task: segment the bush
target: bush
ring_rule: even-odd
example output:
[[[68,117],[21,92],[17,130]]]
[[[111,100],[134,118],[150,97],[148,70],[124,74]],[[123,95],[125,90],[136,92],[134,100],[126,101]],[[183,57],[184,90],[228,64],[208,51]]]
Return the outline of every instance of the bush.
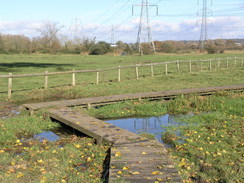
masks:
[[[103,55],[109,52],[110,50],[110,45],[108,43],[104,42],[99,42],[96,44],[92,45],[89,51],[89,55]]]

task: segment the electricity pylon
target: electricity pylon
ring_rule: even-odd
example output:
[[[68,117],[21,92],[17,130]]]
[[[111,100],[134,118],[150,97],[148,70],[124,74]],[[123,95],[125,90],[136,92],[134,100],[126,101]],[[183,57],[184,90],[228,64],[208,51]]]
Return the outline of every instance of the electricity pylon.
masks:
[[[156,16],[157,14],[158,16],[158,6],[156,5],[152,5],[148,3],[148,0],[142,0],[142,3],[139,5],[133,5],[132,10],[132,15],[134,15],[134,6],[139,6],[141,7],[140,18],[139,27],[137,37],[137,44],[138,50],[141,56],[143,54],[142,45],[142,33],[143,29],[145,29],[147,33],[147,41],[145,41],[149,44],[155,54],[156,51],[154,43],[152,39],[151,32],[150,22],[149,15],[149,7],[153,6],[157,8]]]
[[[208,38],[208,17],[209,13],[208,6],[208,0],[202,0],[202,8],[201,13],[202,11],[201,26],[200,37],[199,42],[199,46],[200,50],[203,50],[206,46],[206,45]],[[211,3],[212,5],[212,0]]]
[[[115,32],[114,25],[112,25],[111,32],[111,45],[115,45]]]
[[[81,21],[79,19],[75,18],[72,22],[71,26],[70,27],[71,32],[75,43],[78,44],[83,43],[84,39],[83,41],[84,37],[83,32],[83,28],[81,24]]]

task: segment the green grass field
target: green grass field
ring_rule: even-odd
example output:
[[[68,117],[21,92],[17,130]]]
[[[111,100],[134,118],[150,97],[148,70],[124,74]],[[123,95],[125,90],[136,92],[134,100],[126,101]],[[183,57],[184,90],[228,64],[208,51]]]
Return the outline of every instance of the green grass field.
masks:
[[[153,116],[167,113],[203,113],[189,120],[189,123],[196,124],[179,129],[188,140],[184,139],[186,145],[177,143],[175,138],[171,139],[174,146],[171,150],[180,171],[186,182],[237,182],[242,178],[240,174],[241,149],[243,142],[241,133],[243,117],[243,94],[222,94],[218,96],[180,98],[167,102],[127,102],[105,107],[99,110],[93,109],[89,111],[91,115],[104,118],[112,117],[145,116]],[[55,123],[45,117],[45,111],[40,111],[33,116],[29,117],[26,111],[16,117],[7,119],[0,119],[0,182],[21,182],[63,182],[104,182],[102,176],[104,169],[104,163],[109,147],[95,145],[92,139],[74,136],[70,136],[61,139],[56,142],[25,140],[40,132],[60,128],[59,124]],[[169,75],[165,75],[165,66],[154,67],[155,77],[150,77],[150,67],[139,68],[140,80],[135,79],[135,69],[122,70],[121,84],[117,82],[117,71],[111,71],[100,74],[101,78],[99,85],[95,85],[96,77],[95,73],[83,74],[77,74],[77,86],[71,87],[71,75],[49,76],[49,89],[43,90],[44,77],[13,79],[13,95],[10,101],[18,104],[32,102],[58,100],[86,97],[142,92],[227,85],[243,84],[244,72],[240,62],[234,65],[234,61],[230,59],[229,68],[226,68],[226,63],[222,62],[219,70],[214,62],[210,72],[208,63],[203,63],[203,70],[199,71],[199,65],[193,63],[191,74],[188,65],[181,65],[182,70],[178,74],[175,63],[168,66]],[[146,63],[153,63],[167,61],[223,58],[230,57],[244,57],[244,54],[199,55],[170,55],[134,56],[92,56],[70,55],[0,55],[0,75],[5,75],[10,72],[14,74],[27,74],[64,71],[72,70],[97,69]],[[7,79],[0,78],[0,102],[7,99]],[[169,133],[175,133],[173,128]],[[208,135],[207,129],[211,130],[209,135]]]
[[[180,73],[177,73],[177,64],[168,64],[168,76],[165,72],[165,65],[154,66],[154,78],[151,77],[150,67],[139,67],[139,80],[136,80],[135,68],[121,69],[121,83],[117,83],[118,77],[118,70],[100,72],[99,85],[96,85],[96,73],[80,73],[76,74],[76,87],[71,87],[72,78],[71,74],[55,76],[49,76],[49,90],[43,90],[44,84],[44,76],[35,77],[13,78],[13,91],[11,101],[19,103],[63,99],[86,97],[119,94],[141,92],[155,91],[176,89],[226,85],[238,84],[242,84],[244,79],[243,74],[242,60],[238,60],[236,66],[233,59],[229,61],[229,69],[226,68],[226,62],[222,60],[220,70],[216,62],[212,62],[212,70],[210,71],[208,62],[202,64],[202,70],[200,70],[200,63],[192,63],[192,73],[189,73],[189,63],[182,63],[180,66]],[[95,56],[73,55],[0,55],[0,75],[6,75],[11,72],[13,75],[22,74],[32,74],[48,72],[58,72],[76,70],[88,70],[101,69],[122,66],[128,66],[138,64],[145,64],[156,63],[165,61],[211,59],[232,57],[237,57],[244,58],[244,54],[237,54],[198,55],[162,55],[128,56]],[[4,101],[7,97],[8,78],[0,78],[0,99]]]

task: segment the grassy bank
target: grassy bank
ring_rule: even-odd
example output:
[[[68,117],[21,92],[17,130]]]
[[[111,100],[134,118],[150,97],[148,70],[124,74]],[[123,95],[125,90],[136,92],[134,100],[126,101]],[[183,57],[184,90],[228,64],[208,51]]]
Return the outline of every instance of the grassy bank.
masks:
[[[71,74],[58,76],[49,76],[49,90],[43,90],[44,84],[44,77],[13,78],[13,96],[11,100],[14,102],[23,103],[30,101],[41,101],[71,98],[75,98],[106,95],[128,93],[165,90],[211,86],[238,84],[242,84],[243,79],[243,67],[240,67],[242,61],[238,61],[235,67],[234,60],[230,60],[228,70],[225,62],[221,62],[221,69],[217,69],[217,62],[213,62],[211,72],[209,69],[209,63],[203,63],[203,68],[200,72],[200,64],[192,64],[192,72],[189,74],[189,64],[185,63],[180,66],[180,73],[177,72],[177,64],[168,64],[168,75],[166,75],[164,65],[154,66],[154,78],[151,77],[150,67],[145,67],[139,68],[139,80],[136,81],[135,68],[125,69],[121,69],[121,83],[117,83],[118,70],[104,72],[100,73],[99,85],[96,85],[96,73],[84,73],[76,74],[76,82],[77,86],[71,88]],[[244,57],[244,54],[221,54],[219,55],[160,55],[136,56],[91,56],[69,55],[0,55],[0,74],[5,75],[9,73],[18,74],[45,73],[45,71],[52,72],[76,70],[99,69],[111,67],[134,65],[137,64],[154,63],[166,61],[181,60],[209,59],[232,57]],[[0,100],[5,100],[7,96],[8,79],[0,78]]]
[[[185,182],[241,182],[244,176],[240,173],[243,171],[242,162],[243,156],[242,152],[243,148],[243,143],[244,101],[244,97],[243,93],[228,93],[224,92],[216,95],[205,97],[198,96],[180,97],[175,100],[155,102],[148,102],[144,101],[140,102],[125,102],[103,107],[99,109],[93,109],[89,110],[89,114],[102,118],[115,117],[128,118],[126,117],[158,116],[166,113],[177,114],[196,114],[194,115],[190,115],[186,118],[181,117],[176,120],[187,125],[179,126],[179,125],[169,127],[162,137],[164,141],[171,144],[171,148],[169,150],[175,160],[177,167]]]
[[[45,140],[41,141],[33,139],[33,135],[45,131],[53,130],[59,128],[60,125],[44,118],[41,112],[31,117],[26,114],[22,114],[17,117],[3,120],[0,119],[0,182],[5,183],[17,183],[34,182],[38,183],[57,182],[63,183],[68,182],[95,182],[93,183],[103,182],[103,178],[102,178],[104,162],[107,154],[108,147],[95,145],[92,139],[84,137],[80,137],[73,135],[67,135],[54,142],[52,142]]]

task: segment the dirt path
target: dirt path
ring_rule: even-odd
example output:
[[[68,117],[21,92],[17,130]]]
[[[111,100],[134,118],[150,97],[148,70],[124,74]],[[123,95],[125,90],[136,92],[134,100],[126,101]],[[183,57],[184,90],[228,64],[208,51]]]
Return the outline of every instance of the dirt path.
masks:
[[[11,103],[5,102],[1,102],[0,100],[0,118],[4,118],[16,116],[18,111],[18,106],[15,105]]]

